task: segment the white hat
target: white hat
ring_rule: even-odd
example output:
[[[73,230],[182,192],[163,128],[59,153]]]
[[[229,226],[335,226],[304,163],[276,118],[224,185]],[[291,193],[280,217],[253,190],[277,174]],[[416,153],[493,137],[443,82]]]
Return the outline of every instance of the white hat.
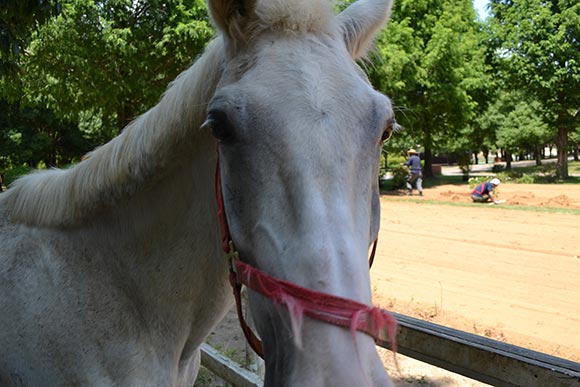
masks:
[[[492,184],[497,186],[500,185],[501,181],[497,178],[493,178],[490,182]]]

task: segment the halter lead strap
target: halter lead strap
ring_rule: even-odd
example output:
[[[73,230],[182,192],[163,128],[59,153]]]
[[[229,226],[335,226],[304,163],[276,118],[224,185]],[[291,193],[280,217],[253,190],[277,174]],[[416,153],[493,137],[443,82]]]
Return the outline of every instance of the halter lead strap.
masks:
[[[384,310],[347,299],[305,288],[273,277],[239,260],[239,255],[234,246],[230,233],[226,215],[222,189],[219,156],[219,143],[216,147],[217,156],[215,178],[215,184],[218,218],[220,226],[221,245],[228,258],[230,275],[229,279],[236,302],[236,308],[240,325],[248,342],[254,351],[264,360],[264,353],[262,343],[247,324],[243,315],[241,297],[242,284],[263,295],[277,303],[288,305],[288,300],[298,301],[303,309],[304,314],[312,318],[346,328],[363,332],[377,339],[382,338],[381,332],[386,330],[394,351],[396,352],[395,330],[397,325],[396,321],[390,313]],[[372,266],[375,256],[378,239],[374,241],[369,260],[369,271]]]

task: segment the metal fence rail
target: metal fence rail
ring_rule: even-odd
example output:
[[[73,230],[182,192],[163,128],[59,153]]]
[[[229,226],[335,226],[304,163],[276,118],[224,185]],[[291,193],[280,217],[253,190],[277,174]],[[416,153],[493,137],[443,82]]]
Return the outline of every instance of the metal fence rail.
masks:
[[[520,347],[402,315],[394,314],[399,323],[399,331],[397,335],[398,352],[404,355],[487,384],[503,387],[580,387],[580,364]],[[262,385],[260,378],[227,358],[205,343],[202,347],[202,365],[227,382],[237,387],[258,387]],[[376,343],[385,349],[391,349],[388,342]]]
[[[397,348],[399,353],[430,364],[494,386],[549,387],[580,387],[580,364],[520,347],[417,319],[394,313],[400,327],[397,336]],[[389,343],[380,341],[379,346],[389,349]]]

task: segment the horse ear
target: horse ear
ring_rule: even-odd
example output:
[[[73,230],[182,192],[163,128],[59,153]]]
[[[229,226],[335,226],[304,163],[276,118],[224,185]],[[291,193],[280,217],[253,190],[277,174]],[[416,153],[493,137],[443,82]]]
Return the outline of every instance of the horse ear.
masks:
[[[248,27],[255,18],[255,12],[257,0],[208,0],[209,11],[216,26],[230,39],[235,42],[246,41],[245,37],[248,32]]]
[[[351,5],[337,16],[345,41],[348,50],[354,59],[358,59],[365,56],[369,50],[374,40],[376,35],[382,28],[389,18],[393,0],[359,0]]]

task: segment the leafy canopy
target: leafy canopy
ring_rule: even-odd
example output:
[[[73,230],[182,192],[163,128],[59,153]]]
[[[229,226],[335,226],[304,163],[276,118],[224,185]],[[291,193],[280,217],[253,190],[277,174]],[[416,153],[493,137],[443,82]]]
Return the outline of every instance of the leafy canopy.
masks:
[[[544,121],[557,132],[558,158],[558,170],[560,177],[568,177],[567,163],[568,141],[569,133],[580,124],[580,36],[580,2],[574,0],[491,0],[491,8],[494,16],[491,20],[493,30],[497,39],[497,62],[505,83],[510,87],[525,90],[542,104]]]
[[[193,60],[203,49],[213,33],[204,0],[150,0],[146,2],[135,0],[62,0],[62,14],[46,23],[35,36],[30,46],[30,55],[23,65],[27,73],[25,87],[35,94],[28,94],[31,101],[48,107],[61,116],[75,120],[82,118],[81,113],[87,111],[99,117],[109,136],[113,135],[137,115],[154,105],[170,81],[191,64]]]

